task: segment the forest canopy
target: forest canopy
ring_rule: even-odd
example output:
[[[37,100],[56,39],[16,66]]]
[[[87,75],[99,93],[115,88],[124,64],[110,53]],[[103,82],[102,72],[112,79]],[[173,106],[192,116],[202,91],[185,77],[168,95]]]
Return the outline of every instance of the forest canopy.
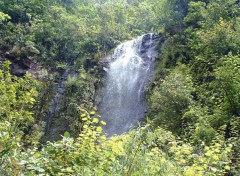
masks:
[[[0,4],[0,175],[169,175],[199,176],[203,175],[216,176],[236,176],[240,174],[240,30],[240,5],[239,0],[114,0],[2,0]],[[155,73],[149,86],[145,88],[148,105],[144,124],[121,135],[116,135],[110,138],[103,134],[102,128],[107,123],[102,121],[97,110],[98,91],[103,86],[104,76],[103,68],[105,63],[101,60],[111,53],[114,48],[120,43],[146,33],[154,33],[164,38],[155,63]],[[65,78],[64,89],[58,111],[50,115],[51,103],[60,80],[67,70],[69,74]]]

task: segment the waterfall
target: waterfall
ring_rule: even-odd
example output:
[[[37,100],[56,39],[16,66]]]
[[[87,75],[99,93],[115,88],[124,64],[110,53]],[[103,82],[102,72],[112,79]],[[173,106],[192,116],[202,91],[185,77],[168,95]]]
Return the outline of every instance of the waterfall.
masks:
[[[49,106],[49,112],[47,117],[46,118],[46,122],[45,133],[49,133],[49,139],[52,141],[56,139],[57,134],[57,130],[58,126],[54,123],[53,122],[53,117],[57,115],[59,115],[61,109],[61,105],[63,97],[64,91],[65,91],[65,87],[68,75],[70,74],[70,69],[66,69],[63,74],[60,78],[55,91],[55,94],[54,94]],[[45,134],[46,135],[42,137],[44,137],[47,135]],[[44,139],[41,140],[44,141]]]
[[[156,43],[157,36],[151,33],[152,34],[146,34],[134,40],[128,41],[120,45],[116,48],[109,64],[109,68],[104,70],[108,71],[107,72],[106,80],[103,92],[102,100],[99,107],[100,115],[102,116],[102,120],[106,121],[107,125],[103,127],[105,133],[107,133],[110,137],[114,134],[121,134],[129,130],[132,126],[136,126],[138,122],[144,118],[144,114],[146,110],[146,104],[144,100],[144,87],[148,84],[153,73],[154,61],[156,56],[156,52],[157,42]]]
[[[49,115],[52,116],[56,114],[57,113],[59,113],[61,104],[62,102],[62,97],[64,93],[66,81],[69,74],[70,74],[70,70],[68,69],[67,68],[61,77],[59,81],[59,83],[56,89],[55,95],[54,96],[51,102],[49,109]]]

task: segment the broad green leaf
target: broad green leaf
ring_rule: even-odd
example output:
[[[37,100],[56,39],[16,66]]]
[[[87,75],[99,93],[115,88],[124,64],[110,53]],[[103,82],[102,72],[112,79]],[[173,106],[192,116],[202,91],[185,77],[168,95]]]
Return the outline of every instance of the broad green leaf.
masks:
[[[102,126],[101,128],[100,126],[96,128],[97,133],[98,132],[102,132]]]
[[[99,121],[99,119],[97,118],[93,118],[93,123],[98,123]]]
[[[70,136],[70,134],[67,130],[64,134],[65,137],[69,138]]]

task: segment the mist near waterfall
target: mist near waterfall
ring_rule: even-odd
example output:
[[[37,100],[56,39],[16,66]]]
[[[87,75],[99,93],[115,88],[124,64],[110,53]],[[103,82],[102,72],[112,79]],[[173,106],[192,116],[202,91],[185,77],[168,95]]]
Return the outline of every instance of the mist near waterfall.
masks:
[[[104,88],[102,100],[100,104],[99,109],[102,120],[107,122],[107,125],[103,127],[105,133],[107,133],[109,137],[115,134],[121,134],[127,131],[138,124],[138,122],[143,120],[146,109],[147,108],[144,95],[144,88],[149,83],[154,70],[154,62],[156,57],[157,37],[155,34],[151,33],[138,37],[137,39],[131,40],[121,44],[115,49],[114,53],[111,58],[107,72],[106,80]]]

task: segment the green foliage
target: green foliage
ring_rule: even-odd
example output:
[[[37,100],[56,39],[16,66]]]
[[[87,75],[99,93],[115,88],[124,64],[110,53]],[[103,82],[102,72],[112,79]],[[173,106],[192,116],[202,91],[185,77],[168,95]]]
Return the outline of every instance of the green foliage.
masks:
[[[194,90],[191,76],[187,74],[186,67],[185,65],[181,65],[170,73],[166,78],[157,84],[152,93],[149,100],[151,110],[153,114],[150,114],[150,117],[154,118],[155,123],[172,131],[179,133],[181,133],[187,122],[183,117],[183,115],[193,103],[193,98],[191,94]]]
[[[185,135],[185,137],[189,138],[192,143],[197,146],[199,146],[203,141],[206,145],[210,145],[214,138],[216,137],[217,133],[215,129],[211,126],[210,119],[214,119],[213,118],[209,113],[209,110],[205,107],[203,108],[196,105],[194,106],[193,106],[183,115],[184,119],[188,119],[189,122],[184,135]]]
[[[64,62],[69,64],[81,54],[82,46],[81,40],[83,42],[86,37],[86,32],[85,23],[76,15],[72,15],[67,12],[65,8],[57,6],[51,6],[49,9],[49,13],[44,15],[41,22],[37,22],[34,28],[35,39],[38,44],[42,54],[43,58],[47,64],[54,64],[53,61],[57,61]]]
[[[12,18],[8,15],[0,11],[0,22],[3,22],[8,19],[10,19]]]
[[[200,1],[192,0],[106,0],[102,1],[92,0],[81,1],[77,0],[5,0],[0,3],[0,60],[9,55],[14,62],[36,62],[48,69],[46,76],[57,74],[52,72],[68,68],[70,64],[79,69],[79,73],[68,77],[61,107],[62,113],[55,119],[56,123],[64,123],[70,127],[69,132],[65,132],[62,140],[51,142],[37,149],[42,130],[41,118],[45,116],[51,96],[51,89],[53,78],[48,78],[48,82],[42,84],[41,88],[29,75],[19,78],[12,76],[9,69],[9,63],[2,64],[0,74],[0,175],[184,175],[188,176],[197,175],[239,175],[240,161],[239,151],[240,81],[239,45],[240,45],[239,1],[233,0],[204,0]],[[103,57],[120,42],[131,38],[146,32],[160,32],[165,34],[165,42],[159,53],[157,64],[158,71],[149,93],[149,108],[148,115],[153,121],[145,126],[122,135],[107,139],[102,133],[102,127],[105,123],[100,120],[93,105],[95,92],[100,80],[98,59]],[[83,68],[84,60],[91,60],[92,64],[91,68]],[[184,138],[184,142],[174,136],[171,132]],[[37,87],[41,92],[38,98]]]
[[[185,19],[184,19],[187,24],[188,25],[195,28],[199,28],[200,27],[205,28],[209,28],[214,26],[221,18],[228,21],[233,20],[239,15],[239,7],[236,0],[222,0],[220,4],[218,0],[212,0],[210,1],[190,1],[189,6],[189,11]]]
[[[212,77],[211,73],[214,68],[214,66],[218,63],[219,59],[230,52],[232,52],[234,55],[238,53],[239,39],[238,34],[239,36],[239,21],[237,17],[239,14],[239,7],[235,0],[231,1],[223,1],[220,3],[217,1],[210,1],[209,3],[199,2],[190,2],[189,7],[189,12],[184,20],[189,27],[184,31],[188,38],[188,42],[189,54],[192,58],[192,70],[197,81],[203,82],[208,81]]]
[[[13,1],[5,0],[4,3],[0,3],[0,8],[2,21],[12,18],[0,31],[1,39],[1,50],[10,52],[17,48],[18,52],[23,59],[30,56],[35,58],[44,65],[56,70],[56,63],[71,65],[77,62],[82,61],[88,57],[92,58],[104,55],[122,41],[142,34],[146,32],[158,32],[170,28],[174,28],[174,25],[182,26],[182,21],[187,5],[187,1],[178,2],[174,1],[169,2],[164,0],[158,1],[149,0],[133,1],[117,0],[95,1],[97,0],[78,2],[80,1],[65,1],[55,0],[51,1],[47,0],[39,1],[33,0]],[[31,47],[39,52],[30,54],[27,49],[26,42],[31,42]]]
[[[68,121],[72,135],[76,137],[77,136],[81,133],[81,129],[84,123],[84,121],[82,117],[82,113],[83,113],[79,108],[88,110],[88,111],[92,112],[96,111],[96,109],[93,105],[94,98],[95,94],[95,84],[97,80],[97,79],[90,74],[88,73],[82,68],[83,69],[79,69],[79,74],[72,74],[68,76],[66,84],[62,106],[63,112],[58,116]]]
[[[238,123],[239,112],[239,59],[239,2],[234,0],[227,1],[221,1],[214,0],[210,1],[190,1],[187,15],[184,19],[184,31],[178,33],[167,39],[161,51],[157,67],[161,69],[167,68],[174,69],[177,63],[183,63],[191,70],[187,73],[191,78],[195,88],[194,97],[195,103],[182,113],[177,113],[173,115],[178,119],[180,117],[188,123],[176,125],[174,129],[184,128],[183,136],[195,146],[199,146],[203,140],[206,145],[211,145],[212,141],[221,140],[217,137],[221,134],[225,137],[226,144],[228,139],[235,139],[230,144],[238,145],[239,137],[239,132],[235,131],[237,125],[239,129],[239,121]],[[150,96],[150,106],[155,104],[156,110],[155,114],[161,113],[157,107],[165,107],[166,102],[158,106],[157,104],[166,98],[159,95],[162,90],[159,82],[159,88],[153,91]],[[239,170],[238,157],[239,149],[234,149],[235,154],[231,156],[234,163],[231,164],[231,169],[226,167],[230,174],[239,175]],[[168,123],[172,116],[166,116],[164,124]],[[195,171],[190,169],[188,175],[199,174]],[[161,101],[158,101],[155,97],[161,97]],[[157,121],[158,116],[152,116]],[[168,86],[165,91],[170,92]],[[163,70],[158,72],[166,74]],[[161,82],[157,76],[156,81]]]
[[[7,166],[9,161],[5,158],[6,152],[12,153],[16,149],[21,149],[23,145],[29,145],[29,146],[38,144],[39,139],[41,136],[41,128],[36,122],[33,116],[33,106],[38,93],[36,89],[37,83],[30,75],[26,75],[26,76],[22,78],[18,78],[10,74],[9,69],[10,62],[6,62],[2,64],[2,68],[0,71],[0,118],[0,144],[1,152],[0,163],[5,167]]]
[[[215,71],[216,80],[215,80],[213,85],[215,90],[221,92],[220,96],[219,97],[219,102],[218,106],[222,108],[227,113],[232,114],[230,115],[240,116],[240,92],[240,64],[240,60],[239,56],[234,56],[230,54],[221,59],[221,61]]]
[[[83,128],[82,134],[75,141],[71,138],[64,136],[62,140],[57,142],[51,143],[50,142],[39,151],[35,149],[29,149],[20,153],[16,153],[11,157],[15,157],[15,164],[7,168],[5,173],[11,173],[29,175],[114,175],[189,175],[193,174],[204,175],[224,175],[231,169],[229,165],[231,161],[229,160],[232,150],[232,146],[226,144],[220,140],[216,143],[211,144],[209,147],[202,143],[199,149],[195,147],[176,139],[171,133],[160,128],[153,129],[148,125],[132,131],[125,135],[117,136],[107,139],[105,135],[101,135],[101,127],[95,125],[96,117],[86,119],[86,124]]]

